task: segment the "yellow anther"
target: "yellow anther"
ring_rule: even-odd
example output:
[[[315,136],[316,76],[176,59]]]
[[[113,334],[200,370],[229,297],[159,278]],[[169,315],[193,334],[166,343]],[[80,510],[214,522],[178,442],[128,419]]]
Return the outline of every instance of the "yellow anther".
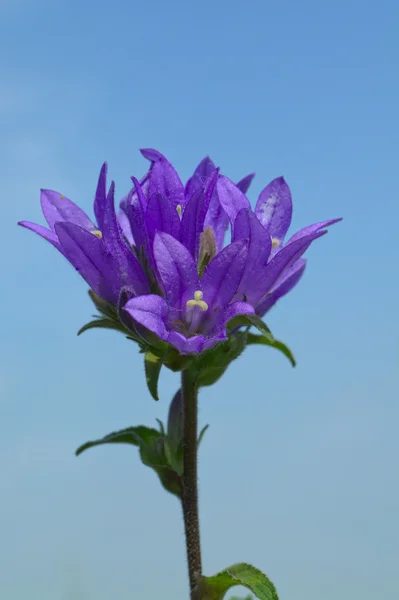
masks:
[[[208,310],[208,304],[204,301],[202,300],[203,296],[203,295],[202,291],[195,291],[194,294],[194,299],[188,300],[186,303],[187,308],[193,308],[197,305],[200,309],[200,310],[204,311]]]
[[[99,230],[93,230],[91,233],[97,237],[98,239],[102,239],[103,235],[102,237],[102,232]]]
[[[180,218],[182,217],[182,207],[179,203],[176,207],[176,210]]]
[[[60,198],[63,199],[66,197],[64,195],[60,195]]]
[[[274,237],[273,239],[272,237],[272,248],[274,249],[279,247],[280,243],[279,239],[278,239]]]

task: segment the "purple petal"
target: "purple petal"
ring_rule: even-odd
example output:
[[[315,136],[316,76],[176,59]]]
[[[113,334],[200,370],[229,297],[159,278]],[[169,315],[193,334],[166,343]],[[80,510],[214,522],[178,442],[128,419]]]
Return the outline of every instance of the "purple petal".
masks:
[[[207,179],[216,168],[214,163],[209,157],[205,157],[199,164],[195,170],[193,176],[188,180],[186,184],[185,191],[186,201],[190,199],[193,194],[197,191],[203,188]]]
[[[280,177],[275,179],[264,188],[259,197],[255,209],[255,213],[261,223],[267,230],[272,238],[278,239],[281,244],[286,234],[291,222],[292,216],[292,202],[291,193],[289,188],[283,177]]]
[[[242,209],[250,209],[250,205],[249,201],[239,188],[229,179],[222,175],[220,175],[217,184],[217,190],[220,203],[231,223],[233,225],[237,215]]]
[[[234,302],[229,305],[227,309],[224,313],[223,318],[220,324],[222,326],[226,326],[230,320],[237,316],[242,315],[251,314],[255,313],[255,309],[251,304],[244,302]]]
[[[164,232],[179,240],[180,235],[180,218],[175,205],[170,199],[159,194],[155,194],[148,199],[148,203],[145,217],[147,230],[150,241],[152,243],[156,231]]]
[[[94,201],[94,211],[98,226],[101,231],[103,227],[103,219],[106,202],[107,193],[106,190],[107,163],[104,163],[101,168],[96,191]]]
[[[176,347],[181,354],[188,354],[197,353],[201,352],[205,342],[205,337],[202,335],[197,335],[190,338],[187,338],[181,334],[175,331],[170,331],[167,340],[169,343]]]
[[[129,300],[125,305],[123,309],[125,311],[136,321],[157,335],[161,340],[166,340],[168,336],[168,332],[166,328],[165,322],[168,311],[167,305],[164,299],[160,296],[148,294],[136,297]]]
[[[300,258],[314,240],[326,234],[326,230],[313,233],[303,237],[283,247],[264,268],[262,276],[260,280],[257,292],[251,299],[251,303],[256,303],[260,304],[273,287],[284,270]]]
[[[220,250],[223,248],[225,234],[228,228],[229,223],[229,219],[226,213],[220,203],[216,184],[205,219],[204,228],[211,227],[214,232],[217,249]]]
[[[119,224],[122,230],[124,236],[128,243],[132,246],[136,245],[135,244],[130,224],[129,220],[124,210],[120,209],[118,214],[117,217]]]
[[[103,242],[106,249],[115,259],[118,264],[120,279],[121,277],[121,286],[128,286],[132,287],[137,295],[144,294],[149,291],[147,279],[140,264],[130,249],[126,245],[122,237],[122,231],[116,216],[114,200],[114,182],[112,182],[106,200],[103,222]]]
[[[55,247],[63,254],[64,254],[58,239],[57,235],[52,231],[40,225],[36,224],[26,221],[21,221],[17,224],[32,231],[36,233],[51,243]]]
[[[201,288],[203,292],[203,298],[211,310],[227,305],[236,293],[245,268],[248,249],[248,243],[243,240],[232,243],[226,247],[218,254],[213,259],[206,268],[201,281]]]
[[[196,191],[185,206],[181,223],[181,240],[184,246],[189,250],[193,257],[197,260],[199,252],[200,238],[200,234],[203,232],[205,219],[216,184],[218,173],[216,168],[209,178],[208,177],[204,186]]]
[[[97,228],[83,210],[70,200],[55,191],[42,189],[40,200],[43,213],[48,224],[53,232],[55,223],[64,221],[73,222],[88,230],[95,230]]]
[[[168,234],[164,233],[156,233],[154,241],[154,255],[157,267],[169,304],[178,310],[185,306],[187,300],[192,299],[195,291],[199,289],[198,275],[195,263],[189,251],[177,240]]]
[[[259,304],[256,310],[257,314],[262,318],[269,309],[276,303],[278,299],[284,296],[294,288],[301,278],[304,272],[306,265],[306,259],[300,258],[294,263],[287,268],[286,268],[273,287],[270,293],[261,304]]]
[[[238,214],[234,224],[234,241],[241,239],[249,239],[247,260],[243,275],[237,291],[237,298],[245,298],[251,302],[253,295],[256,295],[259,285],[259,277],[263,272],[264,265],[267,263],[271,250],[271,239],[269,234],[260,223],[255,215],[252,211],[244,209]]]
[[[176,205],[184,205],[185,200],[184,187],[176,171],[169,161],[158,151],[151,149],[142,149],[141,152],[143,156],[152,162],[152,167],[149,174],[148,197],[150,197],[155,193],[159,193],[168,198]]]
[[[253,173],[246,176],[237,183],[236,186],[240,189],[243,194],[246,194],[255,175],[255,173]]]
[[[103,242],[94,235],[81,227],[72,223],[64,222],[54,224],[64,254],[69,261],[86,281],[96,294],[116,305],[119,295],[120,288],[119,269],[117,264],[110,254],[105,253]]]
[[[145,218],[145,207],[147,204],[147,200],[144,195],[144,193],[138,180],[133,177],[132,179],[136,190],[131,190],[127,196],[121,202],[121,208],[128,217],[135,244],[138,249],[144,248],[146,252],[151,252],[148,242],[148,236]]]
[[[313,233],[325,228],[342,220],[342,218],[338,218],[330,220],[316,223],[306,227],[300,230],[291,237],[286,244],[287,245],[305,236]]]

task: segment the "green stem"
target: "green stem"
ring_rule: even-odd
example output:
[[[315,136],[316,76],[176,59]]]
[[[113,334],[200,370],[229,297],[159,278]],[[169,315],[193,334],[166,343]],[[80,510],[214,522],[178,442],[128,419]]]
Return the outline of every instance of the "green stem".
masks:
[[[197,448],[197,431],[198,393],[187,371],[183,371],[181,385],[183,405],[183,422],[184,466],[183,481],[182,502],[185,530],[187,556],[190,586],[190,600],[196,600],[197,577],[201,575],[202,570],[201,557],[198,506]]]

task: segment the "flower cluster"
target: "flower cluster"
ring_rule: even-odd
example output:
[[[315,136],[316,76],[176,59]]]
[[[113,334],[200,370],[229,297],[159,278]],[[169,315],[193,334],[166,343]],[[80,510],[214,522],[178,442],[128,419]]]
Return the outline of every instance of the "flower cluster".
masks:
[[[78,271],[99,298],[118,309],[124,323],[143,328],[174,347],[181,354],[198,354],[228,338],[227,324],[236,316],[257,314],[260,318],[284,295],[294,287],[304,273],[306,261],[301,257],[313,241],[326,233],[326,228],[340,219],[319,222],[302,229],[285,242],[292,215],[292,201],[289,187],[281,176],[262,189],[253,212],[246,194],[253,177],[249,175],[236,184],[220,173],[209,158],[203,159],[185,186],[170,162],[158,151],[147,149],[140,151],[151,164],[147,174],[139,181],[133,177],[133,188],[120,204],[120,211],[116,213],[114,181],[107,190],[106,178],[107,165],[102,165],[94,201],[95,223],[70,200],[55,191],[41,190],[41,206],[49,228],[22,220],[19,224],[39,234],[56,247]],[[224,246],[226,231],[231,228],[231,242]]]

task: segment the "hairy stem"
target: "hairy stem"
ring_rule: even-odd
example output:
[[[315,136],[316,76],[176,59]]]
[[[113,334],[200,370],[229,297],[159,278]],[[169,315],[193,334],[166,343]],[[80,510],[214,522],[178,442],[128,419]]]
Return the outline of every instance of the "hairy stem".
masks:
[[[182,502],[184,521],[188,565],[190,585],[190,600],[197,600],[197,578],[201,573],[202,569],[201,558],[198,504],[197,452],[197,431],[198,395],[197,390],[193,384],[187,371],[183,371],[181,385],[183,405],[184,438],[184,464],[183,483]]]

